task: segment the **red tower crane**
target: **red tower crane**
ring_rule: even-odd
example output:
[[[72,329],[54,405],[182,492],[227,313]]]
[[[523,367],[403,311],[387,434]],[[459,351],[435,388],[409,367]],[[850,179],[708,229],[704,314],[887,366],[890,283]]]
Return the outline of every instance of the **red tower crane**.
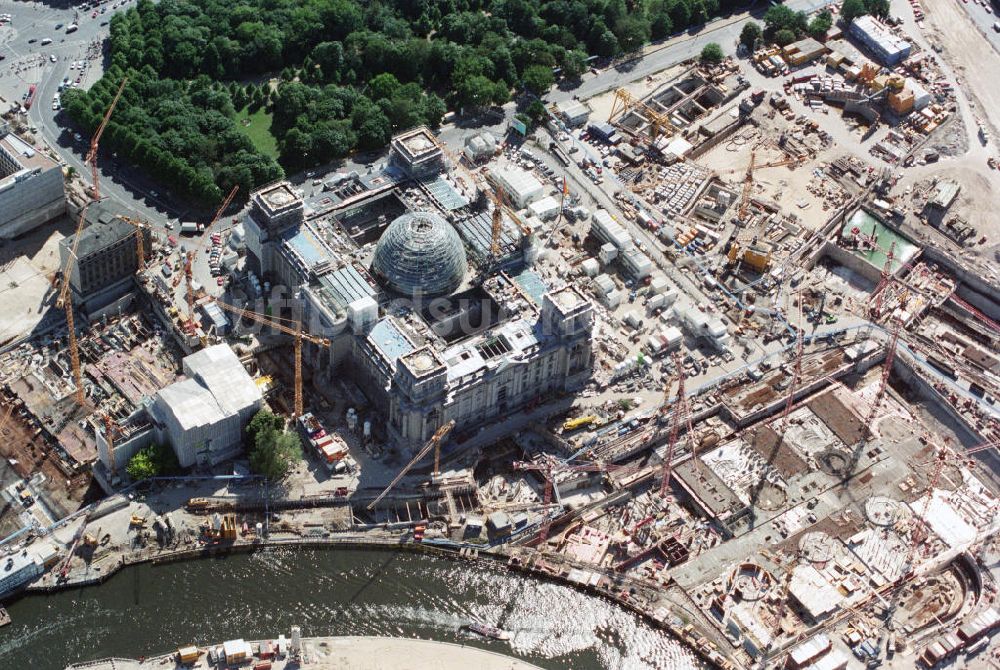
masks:
[[[892,319],[890,336],[882,369],[880,382],[878,390],[867,415],[865,419],[863,428],[869,436],[873,433],[871,427],[877,412],[880,408],[885,395],[895,356],[899,337],[902,327],[901,321],[897,319]]]
[[[801,368],[804,349],[804,333],[802,303],[802,296],[799,297],[798,312],[799,316],[795,356],[792,377],[789,387],[789,392],[784,409],[777,426],[782,432],[787,426],[787,418],[793,405],[796,392],[801,379]]]
[[[185,261],[184,272],[186,283],[186,299],[189,320],[194,318],[193,262],[197,253],[202,247],[207,239],[210,239],[210,231],[220,218],[223,213],[232,201],[239,189],[239,185],[234,185],[232,189],[219,208],[211,221],[205,228],[199,241],[192,249],[187,252]]]
[[[663,471],[660,492],[660,497],[665,497],[668,491],[674,453],[679,434],[680,426],[682,421],[686,422],[688,439],[694,456],[694,445],[692,427],[689,410],[685,393],[685,381],[682,356],[675,352],[673,359],[676,370],[678,386],[671,420],[667,452],[664,458]],[[669,394],[669,385],[665,390],[665,396]],[[666,407],[666,397],[665,397],[664,408]]]
[[[873,290],[871,294],[871,302],[869,305],[869,314],[877,318],[881,313],[884,290],[891,280],[892,276],[892,265],[894,258],[895,241],[893,241],[890,246],[889,250],[885,253],[886,257],[885,263],[881,272],[881,278],[879,283]]]
[[[100,140],[110,120],[112,114],[122,94],[128,78],[124,77],[115,95],[98,128],[91,139],[89,150],[84,162],[90,165],[92,177],[92,195],[94,201],[100,201],[99,178],[96,158]]]

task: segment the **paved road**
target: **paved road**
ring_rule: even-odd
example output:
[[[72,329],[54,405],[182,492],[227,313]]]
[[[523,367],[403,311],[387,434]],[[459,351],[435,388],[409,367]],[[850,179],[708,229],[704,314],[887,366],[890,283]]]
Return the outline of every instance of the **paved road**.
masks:
[[[740,32],[747,19],[751,18],[750,12],[746,12],[711,21],[695,32],[689,31],[678,34],[647,48],[644,56],[639,60],[603,70],[595,75],[586,75],[580,85],[573,89],[555,89],[545,98],[550,102],[559,102],[575,97],[586,99],[663,70],[677,63],[698,55],[707,43],[714,42],[720,44],[726,53],[733,53]],[[831,0],[789,0],[783,4],[793,9],[810,12],[829,4]],[[767,4],[758,2],[753,14],[759,16],[766,8]]]
[[[978,29],[985,34],[986,38],[992,45],[994,49],[1000,50],[1000,32],[993,30],[993,23],[1000,21],[1000,1],[988,0],[969,0],[965,2],[961,0],[938,0],[942,2],[954,2],[962,5]]]
[[[6,57],[0,64],[0,96],[6,104],[20,100],[30,85],[37,85],[35,101],[28,115],[28,125],[36,128],[38,140],[55,151],[66,165],[73,167],[90,183],[89,171],[82,162],[89,147],[85,139],[75,142],[72,131],[65,129],[66,122],[52,107],[52,100],[65,76],[75,81],[81,72],[73,66],[84,61],[88,62],[79,86],[87,87],[101,77],[103,64],[102,46],[108,34],[108,20],[113,13],[128,8],[134,0],[104,2],[105,12],[92,17],[93,10],[79,11],[73,7],[54,7],[38,2],[19,2],[0,0],[0,14],[8,13],[13,16],[11,24],[0,28],[0,53]],[[162,223],[171,216],[164,203],[152,196],[155,185],[119,167],[111,157],[104,155],[100,161],[101,193],[153,221]],[[68,35],[64,28],[75,21],[80,28]],[[41,45],[44,39],[52,40],[51,44]]]

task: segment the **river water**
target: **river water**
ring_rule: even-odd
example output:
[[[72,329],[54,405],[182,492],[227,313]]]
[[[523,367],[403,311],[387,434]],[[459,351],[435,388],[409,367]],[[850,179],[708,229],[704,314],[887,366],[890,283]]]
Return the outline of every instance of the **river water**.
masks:
[[[67,663],[111,656],[135,656],[167,652],[188,643],[207,644],[239,637],[250,639],[274,638],[298,623],[306,636],[345,635],[404,636],[470,644],[521,657],[544,668],[585,670],[704,667],[681,643],[622,608],[568,587],[528,577],[485,563],[456,562],[409,553],[351,550],[302,550],[280,548],[245,554],[155,566],[143,565],[123,570],[101,586],[23,597],[7,608],[14,622],[0,630],[0,668],[63,669]],[[509,644],[479,638],[457,630],[472,618],[499,626],[513,634]]]

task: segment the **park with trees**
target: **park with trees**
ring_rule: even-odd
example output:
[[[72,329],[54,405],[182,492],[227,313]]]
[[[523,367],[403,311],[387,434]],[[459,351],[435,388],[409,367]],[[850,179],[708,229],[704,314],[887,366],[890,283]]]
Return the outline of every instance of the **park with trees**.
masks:
[[[64,97],[66,115],[84,132],[93,133],[124,77],[128,83],[106,133],[103,145],[193,203],[211,207],[236,184],[244,196],[255,186],[280,178],[283,174],[384,145],[392,134],[418,124],[437,126],[448,109],[473,109],[503,104],[522,92],[541,97],[558,78],[572,83],[585,71],[589,57],[614,58],[638,51],[642,46],[742,6],[744,0],[652,0],[642,3],[608,0],[232,0],[140,0],[134,7],[111,17],[108,70],[89,91],[69,90]]]

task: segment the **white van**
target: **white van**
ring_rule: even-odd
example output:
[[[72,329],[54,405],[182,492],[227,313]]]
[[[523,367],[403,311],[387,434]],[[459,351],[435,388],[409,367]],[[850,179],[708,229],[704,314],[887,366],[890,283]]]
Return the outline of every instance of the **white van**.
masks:
[[[41,46],[45,46],[53,42],[51,38],[43,38],[40,43]]]

